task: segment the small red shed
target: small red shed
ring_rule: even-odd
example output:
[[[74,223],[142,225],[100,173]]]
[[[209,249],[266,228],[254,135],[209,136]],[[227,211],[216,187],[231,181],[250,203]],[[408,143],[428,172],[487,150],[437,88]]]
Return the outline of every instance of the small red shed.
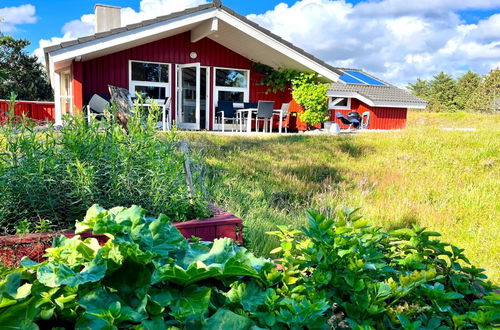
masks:
[[[345,81],[346,72],[328,64],[252,22],[245,17],[222,5],[219,0],[193,8],[126,26],[121,25],[121,8],[96,4],[96,34],[44,48],[46,63],[55,95],[55,123],[62,124],[63,114],[72,114],[81,110],[93,94],[99,94],[105,97],[109,93],[107,86],[112,85],[128,89],[132,95],[139,92],[161,103],[167,97],[171,97],[171,117],[179,128],[195,130],[219,130],[221,125],[215,121],[218,101],[233,101],[236,106],[263,100],[275,101],[276,108],[292,99],[290,92],[266,93],[267,87],[260,84],[263,75],[252,68],[257,61],[275,68],[286,68],[315,73],[326,83],[350,86],[349,81]],[[360,111],[364,105],[374,113],[373,118],[384,118],[387,114],[383,114],[376,104],[361,97],[362,93],[346,92],[343,97],[348,97],[350,106],[358,106]],[[402,116],[401,110],[413,104],[401,102],[397,107],[387,106],[389,116]],[[389,89],[407,93],[391,85]],[[400,128],[402,124],[393,127],[386,128]]]

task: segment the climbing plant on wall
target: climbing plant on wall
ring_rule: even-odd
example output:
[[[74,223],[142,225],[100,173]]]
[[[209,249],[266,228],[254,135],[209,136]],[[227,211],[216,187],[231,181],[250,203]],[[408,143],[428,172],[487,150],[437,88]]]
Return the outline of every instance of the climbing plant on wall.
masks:
[[[265,75],[260,82],[261,84],[269,87],[267,93],[272,92],[283,91],[291,87],[293,99],[304,108],[304,112],[299,114],[300,119],[310,125],[320,124],[328,119],[327,95],[328,85],[319,82],[316,73],[301,72],[291,69],[280,69],[276,70],[271,67],[261,63],[254,63],[254,70]]]

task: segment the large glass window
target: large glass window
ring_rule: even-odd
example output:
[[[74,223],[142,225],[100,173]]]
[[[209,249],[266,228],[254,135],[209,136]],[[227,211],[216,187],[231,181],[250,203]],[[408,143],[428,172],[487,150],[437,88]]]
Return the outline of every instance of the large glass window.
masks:
[[[241,69],[219,68],[215,68],[214,104],[216,108],[218,101],[229,101],[233,102],[235,107],[243,107],[243,103],[249,101],[249,71]]]
[[[169,81],[170,71],[170,64],[152,62],[132,61],[130,63],[130,78],[129,89],[132,95],[139,94],[144,98],[150,98],[160,102],[164,100],[168,96],[170,96],[170,85]]]

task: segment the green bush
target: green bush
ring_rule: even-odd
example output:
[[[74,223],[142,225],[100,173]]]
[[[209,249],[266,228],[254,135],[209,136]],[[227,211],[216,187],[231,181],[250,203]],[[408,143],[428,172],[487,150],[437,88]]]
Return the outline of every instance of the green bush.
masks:
[[[194,172],[197,194],[191,198],[187,188],[183,165],[183,155],[179,150],[175,131],[160,135],[156,128],[157,106],[147,115],[141,115],[142,109],[137,107],[128,122],[127,131],[110,115],[103,121],[93,120],[89,125],[85,119],[77,116],[65,118],[66,124],[60,129],[39,130],[28,119],[8,117],[10,122],[0,128],[0,234],[14,233],[18,222],[26,218],[38,223],[42,220],[51,222],[54,229],[65,229],[72,226],[75,220],[81,218],[92,204],[98,203],[106,207],[137,204],[146,206],[153,213],[163,213],[177,221],[207,216],[207,203],[201,195],[204,189],[197,163]]]
[[[303,73],[292,82],[293,88],[292,95],[295,101],[304,108],[304,112],[299,115],[301,120],[312,126],[313,125],[324,123],[329,118],[328,113],[327,99],[328,101],[327,93],[329,86],[316,81],[316,76],[312,74]]]
[[[340,212],[335,220],[310,212],[309,227],[300,231],[282,227],[270,234],[280,237],[281,245],[275,252],[281,253],[280,270],[269,260],[257,258],[228,239],[218,239],[213,242],[188,242],[171,224],[165,215],[150,219],[140,207],[105,209],[93,205],[88,211],[84,220],[76,224],[77,233],[92,229],[93,233],[109,235],[110,239],[102,248],[94,238],[55,238],[53,247],[46,250],[47,260],[39,264],[24,258],[19,268],[0,267],[0,327],[15,328],[60,327],[84,329],[110,329],[123,328],[146,329],[184,328],[201,329],[332,329],[341,328],[368,329],[403,329],[492,328],[499,324],[499,295],[492,292],[494,287],[485,281],[481,270],[468,266],[462,250],[433,239],[440,234],[426,231],[422,228],[403,229],[388,233],[368,226],[367,221],[355,216],[353,212]]]

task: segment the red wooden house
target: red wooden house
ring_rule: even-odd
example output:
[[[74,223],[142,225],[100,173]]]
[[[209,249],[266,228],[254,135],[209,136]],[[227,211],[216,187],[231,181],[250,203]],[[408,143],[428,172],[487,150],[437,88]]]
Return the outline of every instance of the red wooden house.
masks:
[[[218,0],[192,9],[121,27],[120,8],[96,4],[96,34],[45,48],[46,63],[55,93],[55,124],[61,124],[63,114],[80,111],[93,94],[108,94],[107,84],[126,88],[133,94],[138,91],[162,103],[167,96],[172,98],[172,118],[180,128],[198,130],[218,130],[219,126],[215,119],[217,102],[221,100],[232,100],[236,106],[260,100],[274,100],[278,109],[282,103],[291,101],[291,92],[266,93],[267,87],[259,84],[263,75],[253,70],[253,63],[258,62],[277,68],[287,68],[317,73],[324,82],[333,84],[330,91],[332,110],[352,108],[361,111],[372,111],[373,124],[369,128],[401,128],[405,124],[407,107],[425,107],[425,102],[404,91],[370,76],[375,81],[381,83],[366,82],[347,70],[333,67],[293,45],[224,6]],[[373,93],[379,98],[348,86],[361,87],[372,86],[387,91]],[[396,93],[401,97],[394,102]]]

